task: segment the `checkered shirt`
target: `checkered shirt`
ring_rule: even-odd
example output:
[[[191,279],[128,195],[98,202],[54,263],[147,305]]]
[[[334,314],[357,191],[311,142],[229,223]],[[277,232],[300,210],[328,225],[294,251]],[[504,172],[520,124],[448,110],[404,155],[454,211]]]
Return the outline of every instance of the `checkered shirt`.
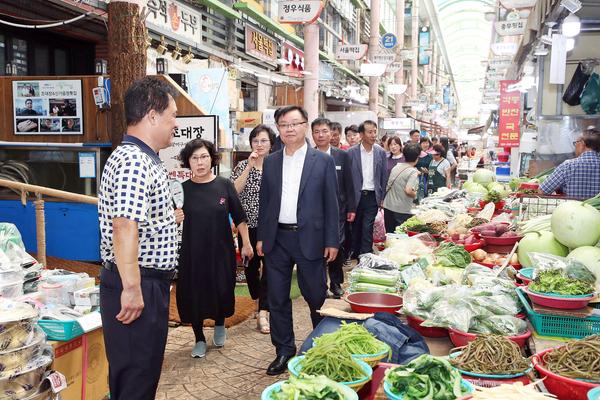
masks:
[[[98,198],[98,207],[101,235],[101,256],[104,261],[115,261],[113,238],[112,219],[121,217],[136,221],[138,225],[138,262],[140,267],[162,270],[174,270],[177,265],[177,232],[172,203],[172,196],[168,181],[166,169],[157,155],[143,142],[135,137],[125,136],[122,144],[113,151],[106,163],[103,171]]]
[[[543,183],[540,188],[544,193],[549,194],[560,188],[567,196],[582,200],[596,196],[600,191],[600,153],[591,150],[585,152],[575,159],[565,161],[555,169],[555,170]]]

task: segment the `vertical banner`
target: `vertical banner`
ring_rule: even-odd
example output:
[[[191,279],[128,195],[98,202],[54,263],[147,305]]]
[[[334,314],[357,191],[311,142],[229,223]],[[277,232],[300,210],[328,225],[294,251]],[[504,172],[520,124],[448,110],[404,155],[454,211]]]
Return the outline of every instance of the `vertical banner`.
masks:
[[[426,52],[428,51],[430,46],[430,34],[429,29],[425,27],[419,32],[419,36],[418,38],[419,42],[418,57],[418,65],[428,65],[430,62],[430,53]]]
[[[502,80],[500,83],[500,93],[499,116],[498,130],[499,140],[499,147],[519,147],[520,143],[520,125],[521,103],[521,96],[518,90],[509,91],[509,87],[518,82],[514,80]]]

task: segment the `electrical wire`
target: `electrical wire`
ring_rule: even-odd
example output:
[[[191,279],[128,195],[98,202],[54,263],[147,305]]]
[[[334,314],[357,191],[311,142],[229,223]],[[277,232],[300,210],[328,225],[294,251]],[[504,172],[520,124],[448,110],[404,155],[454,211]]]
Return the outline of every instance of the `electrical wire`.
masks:
[[[28,25],[16,23],[11,22],[0,19],[0,23],[8,26],[27,29],[44,29],[57,27],[69,24],[75,22],[84,18],[94,13],[90,11],[78,16],[70,19],[52,23],[48,24],[38,25]]]

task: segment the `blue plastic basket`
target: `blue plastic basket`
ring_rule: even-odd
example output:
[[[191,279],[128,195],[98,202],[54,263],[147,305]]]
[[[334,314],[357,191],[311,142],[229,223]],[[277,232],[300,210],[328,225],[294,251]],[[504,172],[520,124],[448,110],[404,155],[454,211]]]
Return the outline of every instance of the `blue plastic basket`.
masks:
[[[596,387],[598,388],[590,389],[592,390],[588,391],[587,396],[588,400],[600,400],[600,387]]]
[[[396,394],[391,391],[392,386],[386,381],[384,381],[384,391],[388,399],[393,400],[403,400],[402,394]],[[469,382],[463,379],[461,382],[461,386],[463,395],[471,394],[475,390],[473,385]]]
[[[357,391],[369,381],[371,380],[373,371],[370,365],[364,361],[354,358],[354,361],[359,364],[365,375],[363,378],[350,382],[339,382],[339,383],[352,388]],[[290,373],[294,376],[298,377],[301,372],[301,367],[300,363],[306,356],[297,356],[288,361],[288,369]]]
[[[558,337],[579,339],[594,334],[600,334],[600,317],[596,316],[589,316],[585,318],[581,318],[566,316],[545,314],[541,314],[534,311],[528,299],[524,294],[521,288],[516,288],[517,294],[526,311],[529,320],[537,333],[542,336]]]
[[[274,393],[279,392],[282,384],[285,382],[283,381],[279,381],[269,386],[263,391],[261,396],[261,400],[271,400],[271,394]],[[339,385],[339,389],[343,394],[345,400],[358,400],[359,398],[357,393],[349,387],[343,385]]]
[[[38,325],[43,329],[46,334],[48,340],[63,341],[68,341],[73,339],[84,334],[83,330],[78,322],[73,320],[69,321],[45,320],[38,320]]]

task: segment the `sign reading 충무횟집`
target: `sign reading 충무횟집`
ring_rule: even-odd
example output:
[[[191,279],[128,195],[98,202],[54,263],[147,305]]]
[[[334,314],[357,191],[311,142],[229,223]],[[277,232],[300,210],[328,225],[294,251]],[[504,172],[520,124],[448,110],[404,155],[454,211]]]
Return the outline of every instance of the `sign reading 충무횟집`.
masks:
[[[13,111],[14,131],[15,135],[83,135],[82,85],[80,80],[44,80],[36,81],[30,80],[28,81],[13,81]]]
[[[182,181],[189,179],[191,176],[191,171],[186,168],[182,168],[179,158],[179,154],[186,144],[192,140],[200,138],[216,144],[218,128],[218,116],[214,115],[203,115],[205,116],[177,117],[177,127],[174,131],[171,147],[159,151],[159,156],[164,163],[170,179]]]

